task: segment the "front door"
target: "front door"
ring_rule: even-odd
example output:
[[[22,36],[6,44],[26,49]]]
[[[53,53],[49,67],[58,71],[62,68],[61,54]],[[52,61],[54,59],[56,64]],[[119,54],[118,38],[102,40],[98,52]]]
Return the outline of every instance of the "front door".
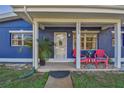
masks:
[[[57,59],[62,60],[67,58],[67,36],[66,32],[55,32],[54,35],[54,41],[55,45],[54,50],[54,58]]]

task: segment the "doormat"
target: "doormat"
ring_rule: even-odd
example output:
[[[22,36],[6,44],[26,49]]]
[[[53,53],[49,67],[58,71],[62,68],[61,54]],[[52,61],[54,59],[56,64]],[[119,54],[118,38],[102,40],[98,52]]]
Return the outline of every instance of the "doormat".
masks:
[[[49,75],[55,78],[62,78],[67,77],[70,73],[70,71],[51,71],[50,70]]]

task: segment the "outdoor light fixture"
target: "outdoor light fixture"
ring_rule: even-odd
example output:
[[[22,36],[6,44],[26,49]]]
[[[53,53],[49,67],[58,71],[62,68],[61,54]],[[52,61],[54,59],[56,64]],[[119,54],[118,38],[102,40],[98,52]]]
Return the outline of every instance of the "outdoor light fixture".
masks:
[[[71,37],[71,35],[72,34],[68,33],[68,37]]]
[[[45,30],[45,26],[41,25],[40,24],[40,28],[43,30]]]

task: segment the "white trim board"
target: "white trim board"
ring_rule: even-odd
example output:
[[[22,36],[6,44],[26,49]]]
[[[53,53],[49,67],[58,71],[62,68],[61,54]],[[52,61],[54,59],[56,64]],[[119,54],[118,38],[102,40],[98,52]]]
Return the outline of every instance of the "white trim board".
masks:
[[[121,35],[122,33],[123,35],[124,31],[121,31]],[[112,31],[112,33],[115,33],[115,31]]]
[[[81,30],[81,33],[100,33],[100,31],[98,30]],[[76,33],[76,31],[72,31],[72,33]]]
[[[32,30],[10,30],[9,33],[24,33],[24,34],[28,33],[32,33]]]
[[[16,62],[14,63],[19,62],[33,62],[33,59],[31,58],[0,58],[0,62],[6,62],[4,63],[11,62],[9,63],[14,62]],[[62,60],[51,58],[46,61],[48,62],[74,62],[74,58],[64,59]]]
[[[82,18],[72,18],[74,19],[70,18],[72,19],[68,18],[34,18],[34,22],[47,22],[51,23],[56,22],[61,22],[72,23],[79,22],[83,23],[81,22],[88,23],[111,23],[112,24],[121,22],[121,20],[119,19],[112,19],[108,18],[110,19],[106,19],[92,18],[84,18],[86,19]]]
[[[0,58],[0,62],[11,62],[9,63],[14,62],[16,63],[17,62],[32,62],[34,60],[31,58]]]
[[[65,6],[61,7],[63,6],[60,7],[59,5],[59,7],[53,6],[52,7],[48,6],[49,7],[37,6],[38,7],[35,6],[31,7],[33,6],[28,6],[27,8],[27,12],[59,12],[57,13],[62,12],[67,12],[82,13],[101,13],[112,14],[110,13],[115,14],[124,14],[124,10],[121,10],[124,8],[119,6],[119,7],[112,6],[111,9],[109,5],[109,7],[107,6],[101,6],[103,7],[97,6],[93,6],[95,7],[91,6],[93,7],[87,6],[78,7],[74,6],[76,7],[72,6],[73,7]],[[24,7],[22,6],[11,6],[14,8],[14,12],[24,12]]]
[[[31,58],[0,58],[0,62],[11,62],[9,63],[14,62],[16,63],[17,62],[32,62],[34,60]],[[74,59],[76,58],[71,58],[60,60],[52,58],[51,58],[46,61],[48,62],[74,62]],[[114,63],[115,59],[116,58],[111,58]],[[124,62],[124,58],[121,58],[121,61]]]

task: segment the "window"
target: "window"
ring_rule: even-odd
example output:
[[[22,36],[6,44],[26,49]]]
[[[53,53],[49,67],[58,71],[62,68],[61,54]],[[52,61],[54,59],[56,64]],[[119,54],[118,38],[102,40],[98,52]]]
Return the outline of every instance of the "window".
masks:
[[[96,49],[96,44],[97,38],[97,34],[86,34],[86,49]]]
[[[82,50],[85,49],[83,50],[90,49],[96,49],[97,47],[97,33],[81,33],[81,48]],[[73,33],[73,48],[77,47],[76,46],[76,33]]]
[[[116,33],[112,32],[112,45],[114,48],[115,44],[115,34]],[[122,42],[121,40],[121,46],[124,46],[124,33],[121,33],[121,38]]]
[[[24,45],[27,45],[32,42],[32,34],[23,34],[23,39]]]
[[[32,42],[32,34],[27,33],[29,34],[25,33],[26,34],[20,33],[11,33],[11,45],[14,46],[27,46],[29,42]]]
[[[115,44],[115,35],[116,34],[112,33],[112,46],[116,45]]]

